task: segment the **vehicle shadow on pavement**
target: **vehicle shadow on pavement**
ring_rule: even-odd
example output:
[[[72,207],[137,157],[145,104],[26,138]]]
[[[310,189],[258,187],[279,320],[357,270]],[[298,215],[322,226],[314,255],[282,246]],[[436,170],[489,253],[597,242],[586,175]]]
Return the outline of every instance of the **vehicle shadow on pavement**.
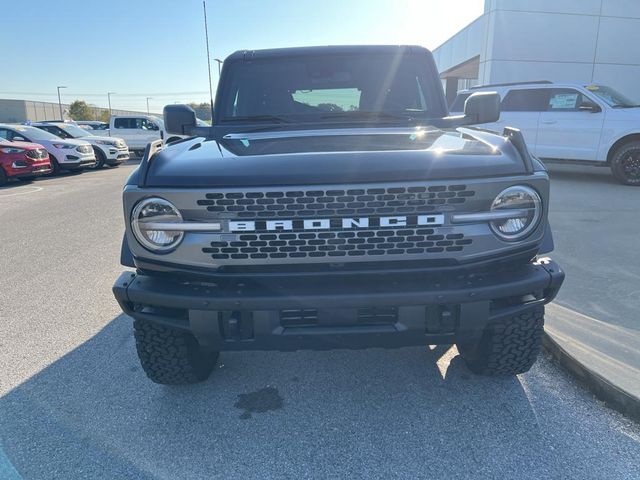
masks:
[[[582,165],[571,165],[555,164],[551,163],[545,165],[548,170],[552,183],[553,188],[553,181],[561,181],[576,182],[598,184],[614,185],[620,188],[628,188],[620,184],[612,175],[610,168],[605,167]]]
[[[221,354],[219,365],[206,383],[172,388],[148,382],[137,362],[130,319],[122,314],[109,323],[100,333],[0,398],[0,444],[23,478],[314,478],[345,477],[368,478],[633,478],[639,466],[625,459],[640,455],[638,439],[623,431],[612,431],[600,407],[542,358],[530,373],[516,378],[484,378],[471,375],[454,349],[421,347],[387,350],[312,352],[246,352]],[[601,426],[602,436],[595,439],[587,433]]]

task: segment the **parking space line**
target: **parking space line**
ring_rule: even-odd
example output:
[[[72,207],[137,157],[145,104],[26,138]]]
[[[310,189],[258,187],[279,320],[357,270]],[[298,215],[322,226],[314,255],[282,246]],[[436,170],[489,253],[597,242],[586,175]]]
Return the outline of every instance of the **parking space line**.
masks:
[[[0,191],[0,198],[7,197],[22,195],[39,192],[39,191],[43,190],[43,187],[34,187],[28,186],[26,187],[21,187],[24,189],[31,189],[33,190],[21,191],[12,193],[4,194],[3,194],[1,189]]]

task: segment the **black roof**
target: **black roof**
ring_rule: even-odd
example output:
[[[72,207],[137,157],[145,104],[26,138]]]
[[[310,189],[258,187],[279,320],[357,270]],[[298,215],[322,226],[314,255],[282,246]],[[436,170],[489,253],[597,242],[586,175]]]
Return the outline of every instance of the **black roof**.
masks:
[[[323,55],[363,53],[384,53],[391,54],[401,50],[405,50],[411,52],[429,52],[426,48],[415,45],[342,45],[340,46],[320,46],[298,47],[255,50],[240,50],[233,53],[227,57],[226,61],[230,61],[248,58],[262,58],[292,56],[319,55]]]

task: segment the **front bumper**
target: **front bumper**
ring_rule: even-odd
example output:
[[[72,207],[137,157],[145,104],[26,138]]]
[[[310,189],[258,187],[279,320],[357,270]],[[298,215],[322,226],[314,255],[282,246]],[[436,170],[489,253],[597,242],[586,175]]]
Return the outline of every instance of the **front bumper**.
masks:
[[[96,162],[96,155],[92,148],[91,152],[85,153],[81,153],[75,150],[69,151],[63,151],[65,156],[57,156],[59,162],[60,168],[68,170],[74,170],[93,166]]]
[[[431,344],[450,344],[479,337],[488,321],[495,318],[512,316],[550,301],[554,298],[564,279],[564,273],[557,264],[549,259],[542,259],[535,262],[481,274],[471,271],[430,275],[390,276],[382,273],[355,280],[349,277],[340,277],[329,282],[317,277],[264,282],[240,281],[209,283],[178,282],[159,277],[123,272],[113,287],[114,294],[125,313],[137,319],[155,322],[192,332],[201,344],[214,350],[284,350],[382,347],[387,348]]]
[[[130,159],[130,155],[128,147],[120,148],[110,146],[107,151],[103,150],[105,154],[105,163],[109,165],[118,165]]]
[[[45,175],[51,173],[52,169],[50,163],[46,162],[48,163],[43,163],[34,165],[30,165],[26,167],[16,168],[8,168],[7,173],[9,177],[14,178],[32,177]]]

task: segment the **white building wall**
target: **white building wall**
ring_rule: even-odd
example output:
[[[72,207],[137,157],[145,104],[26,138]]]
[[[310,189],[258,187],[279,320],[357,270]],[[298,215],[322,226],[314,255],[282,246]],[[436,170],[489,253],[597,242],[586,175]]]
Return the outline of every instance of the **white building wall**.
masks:
[[[499,83],[516,81],[543,80],[584,83],[599,83],[611,85],[640,103],[640,47],[640,0],[485,0],[485,14],[434,51],[439,70],[443,72],[480,54],[478,83]]]

